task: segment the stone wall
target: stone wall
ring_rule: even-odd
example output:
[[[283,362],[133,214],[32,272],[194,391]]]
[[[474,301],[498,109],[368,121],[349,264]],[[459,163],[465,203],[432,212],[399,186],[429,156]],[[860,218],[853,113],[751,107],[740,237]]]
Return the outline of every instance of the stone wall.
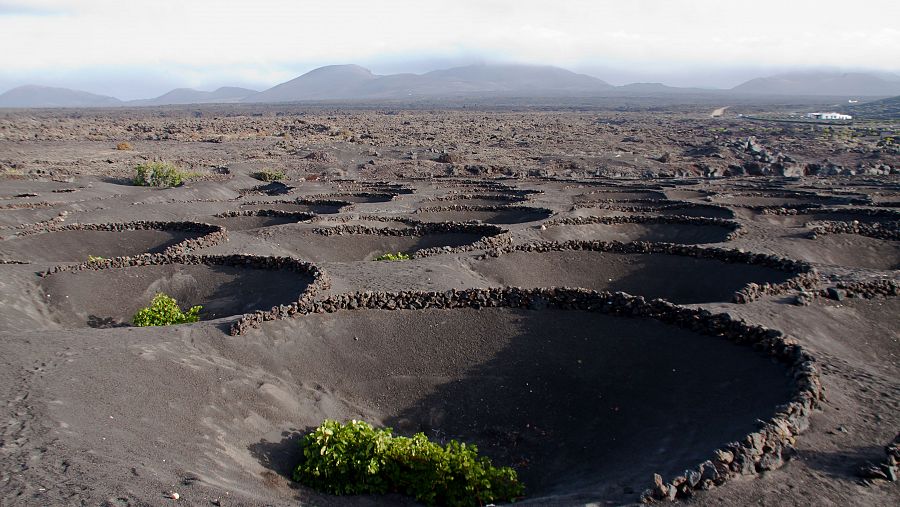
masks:
[[[203,234],[198,238],[191,238],[167,248],[163,253],[172,255],[183,254],[199,249],[214,246],[227,240],[227,232],[223,227],[205,223],[185,222],[137,221],[124,223],[82,224],[77,223],[64,225],[50,224],[46,227],[38,229],[31,229],[21,232],[21,236],[31,235],[62,231],[99,231],[118,232],[142,230],[174,231],[181,232]]]
[[[884,481],[897,482],[900,478],[900,432],[885,448],[885,460],[877,464],[868,464],[860,469],[860,476],[864,478],[865,482],[869,484],[873,484],[877,481]]]
[[[809,209],[796,208],[792,209],[782,208],[771,208],[763,210],[761,214],[776,215],[818,214],[841,213],[849,213],[856,214],[867,217],[875,217],[896,220],[900,220],[900,211],[896,210],[883,209],[861,208],[857,207],[853,208],[846,208],[824,207],[819,206]]]
[[[449,205],[445,206],[420,207],[415,213],[439,212],[448,211],[471,211],[480,212],[503,211],[543,212],[548,214],[548,216],[552,215],[552,211],[548,209],[544,208],[510,205],[485,205],[481,206],[463,205]]]
[[[606,216],[568,217],[553,219],[543,223],[548,227],[559,225],[577,225],[600,224],[608,225],[627,224],[669,224],[702,225],[723,227],[731,230],[726,237],[727,242],[741,235],[742,226],[738,221],[714,218],[691,217],[674,215],[672,216]]]
[[[863,223],[855,220],[853,221],[818,221],[809,225],[812,229],[809,234],[809,239],[816,239],[819,235],[840,234],[855,234],[882,240],[900,240],[900,221],[896,221],[879,223]]]
[[[894,279],[882,279],[878,280],[849,282],[845,281],[839,282],[832,287],[822,288],[812,292],[801,292],[798,296],[794,304],[804,305],[809,303],[812,298],[819,297],[827,298],[837,301],[841,301],[847,298],[860,298],[869,299],[895,297],[900,296],[900,280]]]
[[[280,314],[281,309],[291,306],[296,308],[302,305],[310,304],[318,293],[330,288],[330,282],[326,273],[313,264],[289,257],[256,256],[243,254],[225,255],[187,255],[162,253],[164,254],[147,254],[136,256],[127,256],[73,265],[56,266],[39,275],[45,277],[66,273],[146,266],[178,264],[242,267],[251,269],[286,270],[311,276],[312,280],[307,289],[298,300],[272,309],[268,312],[256,312]],[[252,317],[251,313],[240,318],[238,322]]]
[[[684,201],[653,201],[641,200],[637,202],[630,201],[623,204],[598,202],[578,203],[574,204],[575,209],[593,208],[600,207],[607,209],[626,212],[655,212],[676,209],[693,209],[702,210],[729,211],[727,207],[708,204],[703,204]]]
[[[756,300],[765,295],[778,295],[794,290],[813,290],[819,285],[819,277],[810,264],[773,255],[748,252],[741,250],[666,243],[632,242],[573,241],[562,242],[545,242],[511,245],[489,250],[479,258],[496,257],[511,252],[530,252],[541,253],[555,251],[579,250],[628,254],[653,254],[678,255],[717,260],[724,262],[757,265],[779,270],[795,275],[788,280],[779,284],[766,283],[762,284],[750,283],[735,293],[732,303],[748,303]]]
[[[341,207],[351,206],[352,203],[345,201],[326,199],[314,199],[302,197],[290,200],[280,199],[282,200],[258,201],[248,201],[240,203],[242,206],[257,205],[257,206],[283,204],[312,205],[319,205]]]
[[[650,300],[621,293],[599,292],[582,289],[544,289],[494,288],[490,289],[451,290],[444,292],[358,292],[331,296],[322,300],[308,300],[304,303],[246,315],[232,326],[231,335],[243,334],[266,321],[290,318],[312,313],[329,313],[358,309],[403,310],[469,308],[494,308],[553,309],[591,311],[626,317],[652,318],[699,333],[720,337],[741,345],[749,346],[786,365],[794,381],[794,393],[791,400],[779,406],[771,419],[759,422],[759,428],[739,441],[725,444],[711,455],[710,459],[676,477],[665,479],[659,475],[654,476],[654,484],[642,494],[642,501],[672,500],[690,497],[695,491],[713,488],[738,475],[752,475],[779,468],[794,452],[795,437],[809,426],[809,416],[825,397],[814,359],[793,340],[776,330],[747,324],[742,319],[726,314],[714,314],[706,310],[686,308],[661,300]]]
[[[264,210],[248,210],[228,211],[216,214],[215,217],[220,218],[247,217],[257,216],[264,217],[276,217],[294,219],[298,222],[312,220],[318,217],[317,214],[304,212],[294,212],[279,210]]]
[[[487,200],[504,201],[508,203],[519,202],[526,200],[526,198],[522,196],[501,191],[494,194],[466,193],[457,193],[433,197],[426,199],[426,201],[433,202],[442,202],[473,199]]]

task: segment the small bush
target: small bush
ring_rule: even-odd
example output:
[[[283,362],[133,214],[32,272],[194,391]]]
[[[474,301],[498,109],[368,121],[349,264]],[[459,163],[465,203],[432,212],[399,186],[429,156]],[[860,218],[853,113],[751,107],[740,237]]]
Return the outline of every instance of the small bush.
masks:
[[[285,178],[285,173],[282,171],[278,171],[266,169],[261,171],[257,172],[251,174],[251,177],[264,182],[272,182],[281,180]]]
[[[476,446],[452,441],[444,447],[429,441],[424,434],[419,433],[410,438],[392,435],[391,428],[377,430],[365,422],[353,420],[345,424],[327,419],[323,424],[307,435],[300,442],[303,460],[294,471],[294,480],[311,487],[336,495],[363,494],[397,492],[412,496],[418,501],[431,505],[468,506],[483,505],[497,501],[511,501],[523,495],[524,487],[518,480],[516,471],[508,467],[494,467],[488,458],[478,456]]]
[[[132,319],[133,325],[141,327],[150,326],[162,326],[195,322],[199,321],[199,312],[203,306],[196,306],[192,307],[186,312],[182,312],[175,299],[163,293],[159,293],[154,296],[149,307],[139,310]]]
[[[410,254],[399,252],[395,254],[393,253],[387,253],[379,256],[374,259],[376,261],[399,261],[410,260],[411,258]]]
[[[88,262],[91,263],[99,263],[106,260],[106,258],[99,256],[88,255]]]
[[[132,150],[132,146],[127,142],[121,142],[116,145],[116,149],[120,151],[128,151]]]
[[[178,168],[171,164],[163,162],[152,162],[139,165],[135,168],[136,175],[133,181],[134,185],[142,186],[165,187],[172,187],[181,185],[186,177],[192,176],[190,174],[181,172]]]

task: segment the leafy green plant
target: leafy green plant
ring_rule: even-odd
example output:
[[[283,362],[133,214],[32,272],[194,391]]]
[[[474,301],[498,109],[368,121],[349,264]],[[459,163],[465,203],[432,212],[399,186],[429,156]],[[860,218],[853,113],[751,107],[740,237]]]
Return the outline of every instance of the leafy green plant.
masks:
[[[281,180],[285,178],[285,173],[282,171],[278,171],[267,169],[265,169],[251,174],[251,177],[261,181],[268,182],[272,182]]]
[[[395,254],[393,253],[387,253],[374,258],[375,261],[399,261],[410,260],[411,256],[408,254],[399,252]]]
[[[182,172],[172,164],[163,162],[150,162],[138,165],[135,169],[136,174],[133,180],[134,185],[142,186],[165,187],[172,187],[181,185],[186,178],[192,176],[192,174]]]
[[[157,293],[152,300],[149,306],[138,311],[134,316],[132,320],[133,325],[141,327],[150,326],[162,326],[195,322],[199,321],[199,312],[203,306],[196,306],[192,307],[185,312],[182,311],[174,298],[162,293]]]
[[[98,256],[88,255],[88,262],[91,263],[99,263],[108,259],[101,256]]]
[[[511,501],[523,496],[524,487],[518,480],[517,473],[510,467],[494,467],[489,459],[478,455],[477,446],[451,441],[445,447],[429,441],[421,432],[410,438],[393,435],[390,428],[375,429],[366,422],[353,420],[344,424],[331,420],[327,420],[312,432],[304,436],[300,443],[303,461],[294,470],[294,480],[313,488],[337,495],[401,493],[415,497],[417,501],[430,505],[468,506],[483,505],[497,501]]]

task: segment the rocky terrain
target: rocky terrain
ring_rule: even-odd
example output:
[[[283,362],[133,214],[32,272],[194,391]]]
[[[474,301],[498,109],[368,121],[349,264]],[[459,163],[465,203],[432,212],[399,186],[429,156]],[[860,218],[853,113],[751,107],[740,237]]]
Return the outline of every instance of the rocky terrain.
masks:
[[[51,175],[89,174],[129,178],[134,164],[160,157],[192,170],[212,171],[239,162],[255,167],[277,165],[293,177],[383,178],[492,177],[634,178],[638,177],[819,176],[888,175],[900,172],[900,148],[891,122],[865,122],[853,127],[748,121],[736,115],[757,110],[753,106],[730,108],[727,115],[710,119],[710,109],[688,105],[671,112],[614,112],[472,111],[365,110],[259,106],[198,106],[188,109],[0,112],[0,173],[15,175],[42,174]],[[129,142],[133,150],[115,150],[118,142]]]
[[[440,443],[455,438],[474,443],[498,464],[515,467],[526,485],[525,505],[624,505],[672,501],[700,505],[897,505],[900,409],[900,154],[890,118],[840,126],[757,121],[738,116],[793,107],[746,105],[672,106],[644,103],[548,109],[511,104],[472,108],[205,105],[177,108],[0,111],[0,505],[413,505],[405,497],[332,497],[293,483],[300,435],[327,419],[361,419],[408,434],[421,431]],[[173,296],[184,306],[202,305],[199,322],[164,328],[132,328],[129,318],[159,291]],[[131,184],[137,163],[169,161],[189,173],[183,186],[152,189]],[[408,261],[376,261],[382,254],[409,254]],[[258,179],[265,170],[283,174],[273,182]]]

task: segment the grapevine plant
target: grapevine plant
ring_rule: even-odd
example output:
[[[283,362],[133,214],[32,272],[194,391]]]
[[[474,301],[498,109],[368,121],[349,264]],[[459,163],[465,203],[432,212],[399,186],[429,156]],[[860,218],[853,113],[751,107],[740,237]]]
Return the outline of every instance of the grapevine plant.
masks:
[[[393,436],[391,428],[377,429],[365,422],[355,420],[342,424],[333,420],[327,420],[301,440],[302,462],[294,470],[294,479],[307,486],[336,495],[402,493],[428,505],[469,506],[483,505],[500,501],[513,501],[523,495],[524,487],[518,480],[516,471],[508,467],[494,467],[489,458],[478,456],[477,447],[451,440],[445,447],[432,442],[421,432],[411,437]]]
[[[150,306],[142,309],[137,312],[132,319],[133,325],[141,327],[148,326],[162,326],[195,322],[199,321],[199,312],[203,306],[196,306],[192,307],[185,312],[182,311],[174,298],[162,293],[158,293],[154,297],[151,302]]]

